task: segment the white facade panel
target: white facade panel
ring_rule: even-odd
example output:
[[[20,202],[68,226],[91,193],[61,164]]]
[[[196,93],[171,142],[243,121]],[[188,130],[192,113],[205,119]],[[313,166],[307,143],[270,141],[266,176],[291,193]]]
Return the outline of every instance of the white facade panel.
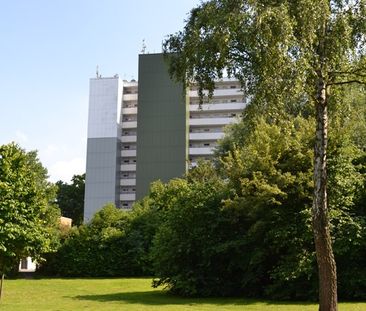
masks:
[[[134,193],[128,193],[124,194],[120,194],[120,200],[123,201],[135,201],[136,197],[136,194]]]
[[[207,132],[204,132],[200,133],[190,133],[189,136],[189,140],[216,140],[221,139],[224,135],[224,133],[220,132],[211,132],[213,133]]]
[[[136,164],[122,164],[121,167],[121,171],[136,171]]]
[[[209,155],[213,154],[214,147],[212,148],[207,147],[204,147],[200,148],[189,148],[189,155]]]
[[[90,79],[89,109],[88,122],[88,138],[95,138],[118,137],[118,130],[119,128],[118,123],[121,107],[122,85],[121,80],[117,77],[112,78],[102,78]]]

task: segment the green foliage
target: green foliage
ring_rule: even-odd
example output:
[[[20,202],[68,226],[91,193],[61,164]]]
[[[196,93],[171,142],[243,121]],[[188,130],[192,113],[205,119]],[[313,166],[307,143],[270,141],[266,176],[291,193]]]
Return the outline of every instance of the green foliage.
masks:
[[[209,165],[202,163],[187,176],[187,180],[176,180],[166,184],[161,197],[166,198],[166,220],[159,229],[154,241],[153,249],[155,268],[159,280],[154,281],[156,285],[165,284],[174,292],[185,295],[229,295],[264,296],[301,299],[314,297],[315,291],[313,284],[307,280],[314,280],[314,255],[311,250],[312,242],[310,221],[312,158],[311,143],[312,121],[299,118],[289,121],[285,121],[277,125],[258,120],[254,131],[246,136],[245,143],[239,147],[233,142],[233,148],[225,157],[221,158],[221,169],[224,179],[218,178],[217,174]],[[191,178],[195,176],[209,176],[209,178]],[[283,284],[292,282],[292,286],[284,287]]]
[[[235,270],[241,268],[235,267],[231,272],[230,265],[230,259],[222,249],[222,243],[226,238],[222,227],[228,228],[228,222],[220,213],[223,194],[222,188],[223,184],[218,179],[210,178],[203,179],[193,171],[194,176],[189,176],[190,182],[183,179],[173,180],[164,186],[161,195],[167,199],[165,207],[165,218],[155,237],[152,252],[155,274],[159,279],[154,280],[154,286],[165,285],[174,292],[186,296],[198,295],[202,296],[215,295],[224,295],[235,290],[232,286],[235,282],[230,277],[235,278]]]
[[[42,273],[47,274],[65,276],[125,276],[148,275],[152,273],[150,260],[148,253],[158,220],[154,212],[147,208],[142,201],[132,212],[128,212],[115,208],[113,204],[108,204],[95,214],[90,223],[73,228],[64,239],[57,253],[49,254],[47,262],[41,268]]]
[[[229,180],[230,186],[235,192],[235,196],[225,202],[226,208],[236,210],[247,222],[247,239],[252,242],[247,246],[251,253],[249,257],[255,259],[248,265],[244,282],[244,287],[255,289],[251,294],[258,295],[266,294],[274,298],[292,298],[301,299],[313,297],[315,291],[310,288],[313,278],[314,256],[312,249],[311,220],[310,214],[312,185],[312,152],[311,148],[312,130],[312,120],[306,120],[299,117],[289,121],[284,121],[279,124],[268,124],[259,119],[256,129],[248,136],[246,145],[236,149],[223,159],[224,170]],[[289,282],[292,286],[282,286]],[[262,274],[262,278],[258,278],[258,274]],[[294,280],[302,284],[295,284]]]
[[[120,276],[155,275],[154,286],[164,285],[174,293],[186,296],[228,296],[267,297],[273,299],[315,300],[318,292],[317,271],[311,226],[311,221],[314,119],[303,107],[287,113],[273,113],[270,118],[261,115],[261,111],[249,106],[250,111],[245,111],[243,121],[229,129],[217,152],[214,165],[203,160],[183,178],[171,180],[167,185],[159,182],[152,183],[149,195],[135,205],[132,212],[124,212],[110,205],[105,207],[95,215],[89,224],[75,228],[65,237],[59,250],[44,267],[50,273],[66,276]],[[366,255],[366,157],[362,138],[356,133],[365,123],[362,92],[356,89],[348,93],[338,93],[337,104],[343,109],[331,109],[330,114],[331,131],[329,140],[328,167],[329,204],[334,250],[338,266],[339,294],[341,298],[354,299],[365,299],[366,268],[364,259]]]
[[[0,146],[0,274],[7,273],[18,263],[20,258],[30,256],[39,262],[42,258],[42,254],[53,250],[57,245],[59,218],[60,214],[58,209],[53,202],[55,201],[55,187],[47,181],[47,171],[38,160],[36,151],[27,152],[14,143]]]
[[[170,74],[185,85],[193,82],[197,83],[201,102],[205,96],[203,90],[207,88],[209,98],[213,95],[215,80],[223,78],[224,73],[239,80],[245,92],[253,95],[251,104],[258,113],[266,114],[266,120],[271,119],[276,122],[278,116],[286,112],[293,101],[313,105],[316,124],[314,139],[314,188],[312,220],[319,274],[319,309],[324,310],[337,310],[337,292],[336,267],[332,250],[327,200],[327,160],[328,106],[337,105],[338,87],[354,83],[366,84],[366,25],[365,21],[366,1],[326,0],[269,1],[265,0],[211,0],[202,3],[191,11],[184,30],[169,37],[164,43],[164,50],[170,63]],[[245,156],[249,164],[237,161],[240,155],[234,148],[231,161],[238,165],[239,170],[233,169],[235,177],[232,181],[240,202],[246,206],[281,206],[288,195],[286,187],[292,188],[299,178],[285,168],[280,170],[276,163],[279,159],[265,156],[272,151],[282,153],[283,144],[270,147],[265,139],[263,149],[245,150],[252,156]],[[347,194],[345,184],[351,184],[356,187],[357,181],[338,182],[337,178],[333,178],[334,187],[333,192],[343,199],[342,204],[350,205],[352,200],[351,189]],[[357,178],[347,167],[347,159],[344,168],[350,175]],[[253,168],[250,164],[259,164],[258,170]],[[251,157],[258,157],[262,161],[257,161]],[[287,162],[283,159],[285,167]]]
[[[202,89],[208,89],[211,95],[214,89],[214,80],[222,78],[225,73],[240,80],[244,89],[255,96],[254,101],[261,105],[266,105],[269,101],[282,107],[289,98],[303,94],[308,94],[307,101],[313,101],[312,95],[316,94],[316,87],[320,75],[330,86],[345,82],[365,82],[366,59],[365,54],[365,42],[366,24],[364,18],[366,10],[365,1],[332,1],[326,0],[318,1],[300,0],[294,1],[210,0],[202,3],[191,11],[184,30],[168,37],[163,46],[165,52],[169,53],[170,69],[172,76],[185,83],[197,82],[202,96]]]
[[[165,185],[158,183],[153,186],[149,198],[149,204],[164,209],[164,221],[159,228],[155,237],[152,252],[156,276],[155,285],[164,285],[172,291],[181,295],[218,296],[242,295],[278,299],[317,299],[316,264],[311,225],[312,181],[312,148],[314,127],[312,118],[289,117],[269,123],[260,117],[250,122],[255,125],[249,130],[242,125],[235,126],[236,135],[226,136],[221,147],[216,169],[203,161],[183,179],[174,180]],[[364,298],[365,263],[363,259],[365,254],[365,214],[364,201],[365,185],[364,152],[353,143],[351,127],[344,128],[349,121],[343,123],[344,127],[332,133],[330,142],[329,167],[329,189],[332,230],[335,239],[334,249],[338,265],[340,298]],[[240,129],[245,130],[244,142]]]
[[[302,107],[286,114],[275,112],[270,118],[261,116],[261,111],[250,106],[250,111],[245,111],[243,121],[231,127],[220,146],[215,159],[215,165],[202,161],[182,179],[175,179],[166,184],[156,182],[152,184],[149,195],[135,205],[132,212],[127,213],[109,205],[96,214],[89,224],[75,228],[65,237],[61,247],[44,268],[55,274],[67,276],[118,276],[155,275],[154,286],[164,285],[174,293],[186,296],[237,296],[267,297],[273,299],[315,300],[318,292],[316,263],[311,229],[312,175],[313,168],[312,153],[314,126],[313,117]],[[329,205],[335,254],[338,266],[339,294],[341,298],[354,299],[365,299],[366,268],[364,259],[366,255],[366,156],[363,147],[363,138],[356,133],[365,123],[362,93],[357,89],[345,95],[339,92],[337,104],[343,109],[330,109],[330,122],[333,129],[329,141]]]
[[[84,201],[85,183],[85,174],[81,175],[74,175],[72,178],[72,183],[68,184],[61,181],[55,182],[58,188],[57,197],[57,204],[61,210],[62,216],[71,218],[73,222],[73,225],[78,225],[82,224],[83,220]]]

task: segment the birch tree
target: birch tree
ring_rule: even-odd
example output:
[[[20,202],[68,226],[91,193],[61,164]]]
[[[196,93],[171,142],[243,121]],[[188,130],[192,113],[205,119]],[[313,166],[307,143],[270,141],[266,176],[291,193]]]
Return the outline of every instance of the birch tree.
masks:
[[[204,96],[204,90],[208,90],[208,97],[212,96],[214,89],[214,81],[221,78],[226,74],[239,80],[245,93],[252,96],[252,104],[270,113],[271,107],[282,109],[292,98],[299,98],[307,105],[311,105],[316,121],[314,137],[314,191],[312,213],[314,237],[319,279],[319,311],[337,311],[337,286],[336,265],[332,249],[327,202],[327,169],[328,107],[338,87],[366,83],[366,0],[211,0],[202,2],[199,6],[191,10],[183,30],[168,37],[162,45],[170,63],[170,73],[176,79],[183,82],[185,86],[193,81],[198,84],[201,100]]]

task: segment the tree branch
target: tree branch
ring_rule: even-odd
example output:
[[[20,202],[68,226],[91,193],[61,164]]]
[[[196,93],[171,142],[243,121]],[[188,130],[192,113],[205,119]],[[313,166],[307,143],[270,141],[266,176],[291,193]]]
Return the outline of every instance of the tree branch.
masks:
[[[366,77],[366,74],[363,73],[366,71],[366,67],[362,67],[360,68],[348,71],[330,71],[329,74],[332,75],[336,74],[343,75],[354,75],[362,77]]]
[[[356,80],[348,80],[350,81],[346,81],[336,82],[328,83],[327,86],[336,85],[341,85],[354,83],[366,85],[366,81]]]

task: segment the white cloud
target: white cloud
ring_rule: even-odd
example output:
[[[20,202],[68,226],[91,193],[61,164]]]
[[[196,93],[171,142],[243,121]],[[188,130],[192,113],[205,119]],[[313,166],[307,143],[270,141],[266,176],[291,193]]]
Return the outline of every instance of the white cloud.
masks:
[[[85,159],[83,158],[73,158],[73,159],[66,161],[58,161],[54,164],[48,167],[49,180],[52,182],[57,182],[55,181],[61,180],[68,183],[70,182],[73,175],[86,173],[85,172]]]

